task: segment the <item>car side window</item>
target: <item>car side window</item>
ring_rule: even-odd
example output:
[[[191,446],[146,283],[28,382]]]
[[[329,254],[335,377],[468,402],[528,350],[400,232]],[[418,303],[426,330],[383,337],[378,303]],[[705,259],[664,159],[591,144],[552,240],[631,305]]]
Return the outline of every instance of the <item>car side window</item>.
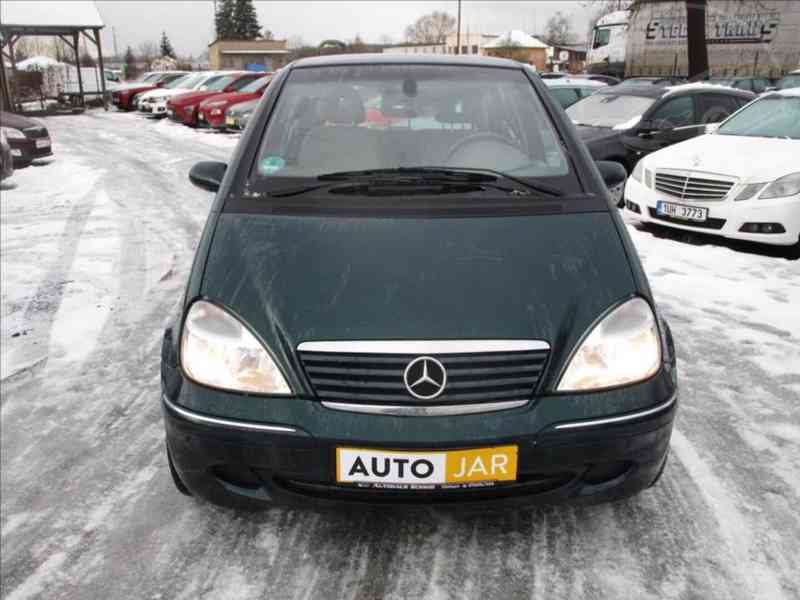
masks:
[[[764,79],[752,79],[753,87],[753,91],[758,94],[763,93],[766,89],[770,85],[768,81]]]
[[[238,91],[242,88],[251,83],[257,78],[255,77],[242,77],[230,84],[229,89],[232,91]]]
[[[580,90],[580,94],[581,98],[589,96],[596,92],[598,88],[581,88]]]
[[[654,129],[672,129],[678,127],[695,124],[694,104],[691,96],[687,96],[669,99],[665,102],[653,112],[649,119],[653,124]]]
[[[740,107],[739,98],[731,96],[727,96],[719,94],[702,94],[697,97],[699,102],[700,120],[700,124],[716,123],[720,122],[726,118]]]

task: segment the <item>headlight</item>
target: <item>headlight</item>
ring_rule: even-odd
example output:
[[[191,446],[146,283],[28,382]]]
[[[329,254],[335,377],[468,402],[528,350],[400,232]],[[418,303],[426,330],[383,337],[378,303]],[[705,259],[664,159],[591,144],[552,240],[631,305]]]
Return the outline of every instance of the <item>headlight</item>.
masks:
[[[735,201],[741,201],[751,199],[757,195],[758,193],[766,184],[764,181],[759,183],[754,183],[745,185],[737,195],[735,198]]]
[[[20,130],[8,127],[2,127],[3,132],[8,139],[25,139],[26,137],[24,133]]]
[[[289,395],[291,391],[283,375],[266,349],[240,321],[218,306],[202,300],[196,302],[190,307],[184,326],[181,343],[181,362],[186,375],[196,382],[217,388],[238,391],[277,395]]]
[[[790,196],[800,193],[800,171],[780,178],[771,183],[759,196],[760,199],[769,199]]]
[[[633,178],[640,183],[643,183],[643,176],[644,168],[643,161],[641,160],[636,164],[632,173]]]
[[[606,388],[634,383],[648,378],[658,371],[661,361],[661,346],[655,318],[649,304],[641,298],[632,298],[614,309],[603,318],[583,341],[573,356],[559,383],[557,391],[582,391]]]

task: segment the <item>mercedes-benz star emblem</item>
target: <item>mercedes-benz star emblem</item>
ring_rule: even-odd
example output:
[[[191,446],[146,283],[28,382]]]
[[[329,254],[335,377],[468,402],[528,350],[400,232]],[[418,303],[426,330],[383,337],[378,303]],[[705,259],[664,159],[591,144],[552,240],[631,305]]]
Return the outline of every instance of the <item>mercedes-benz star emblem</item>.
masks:
[[[404,382],[409,393],[416,398],[423,400],[433,399],[442,394],[446,386],[447,376],[444,366],[436,359],[425,355],[414,359],[407,366],[404,372]]]

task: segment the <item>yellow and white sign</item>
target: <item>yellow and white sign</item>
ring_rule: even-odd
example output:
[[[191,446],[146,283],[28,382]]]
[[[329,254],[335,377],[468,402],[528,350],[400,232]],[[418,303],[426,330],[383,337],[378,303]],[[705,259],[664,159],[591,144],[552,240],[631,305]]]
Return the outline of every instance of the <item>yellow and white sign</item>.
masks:
[[[515,481],[517,474],[517,445],[437,452],[413,451],[388,451],[341,447],[336,449],[336,480],[340,483],[378,484],[422,486],[435,485],[451,485],[492,482]]]

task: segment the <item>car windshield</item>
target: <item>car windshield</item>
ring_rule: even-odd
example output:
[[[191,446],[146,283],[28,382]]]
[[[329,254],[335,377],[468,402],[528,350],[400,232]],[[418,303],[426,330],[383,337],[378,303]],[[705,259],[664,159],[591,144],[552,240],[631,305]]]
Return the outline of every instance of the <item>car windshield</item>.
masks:
[[[165,89],[171,89],[187,87],[186,83],[195,78],[195,76],[185,75],[174,80],[162,86]]]
[[[738,136],[800,139],[800,97],[787,97],[773,96],[761,99],[751,104],[729,118],[717,130],[718,134]]]
[[[140,81],[143,82],[152,82],[156,80],[160,77],[161,73],[152,73],[143,77]]]
[[[785,77],[781,80],[779,85],[779,89],[788,89],[793,88],[800,87],[800,74],[795,75],[789,75]]]
[[[566,110],[568,116],[577,124],[600,127],[613,127],[631,121],[634,117],[642,115],[655,102],[655,98],[640,96],[596,93],[575,103]]]
[[[227,75],[225,76],[221,76],[209,79],[204,84],[199,87],[199,90],[206,91],[221,91],[230,84],[234,80],[234,76]]]
[[[551,184],[576,189],[575,176],[570,176],[570,166],[551,122],[525,73],[518,69],[459,66],[386,64],[295,68],[285,83],[273,112],[251,175],[254,186],[272,185],[279,179],[312,178],[336,172],[433,167],[456,169],[494,170],[520,178],[556,178]]]
[[[254,93],[256,92],[267,83],[269,82],[272,76],[271,75],[257,79],[246,85],[239,90],[242,93]]]

